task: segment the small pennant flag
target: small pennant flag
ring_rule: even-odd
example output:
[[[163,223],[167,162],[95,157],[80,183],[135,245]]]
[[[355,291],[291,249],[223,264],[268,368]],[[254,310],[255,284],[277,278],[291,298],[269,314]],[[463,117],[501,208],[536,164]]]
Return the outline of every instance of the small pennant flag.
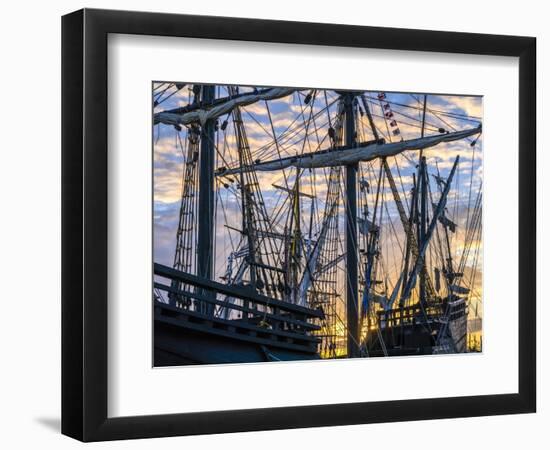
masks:
[[[378,99],[381,100],[385,99],[386,97],[385,93],[382,92],[378,94]]]
[[[389,124],[391,127],[397,127],[397,123],[396,120],[392,120]]]
[[[383,106],[385,110],[389,110],[390,109],[390,105],[387,103],[383,105]]]
[[[386,112],[385,115],[386,118],[390,118],[393,117],[393,113],[390,111],[391,112]]]
[[[400,134],[400,130],[397,128],[398,129],[394,129],[392,132],[394,136],[396,136]]]

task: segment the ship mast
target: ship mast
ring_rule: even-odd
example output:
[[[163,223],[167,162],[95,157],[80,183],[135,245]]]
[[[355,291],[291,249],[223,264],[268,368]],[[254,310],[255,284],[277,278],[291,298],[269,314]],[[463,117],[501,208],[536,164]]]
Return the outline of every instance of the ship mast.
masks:
[[[419,179],[420,185],[420,203],[419,230],[419,242],[421,249],[427,240],[427,179],[426,158],[421,155],[419,171],[420,175]],[[424,311],[427,303],[426,292],[426,277],[427,279],[425,258],[421,258],[422,266],[420,272],[420,293],[419,291],[421,305]]]
[[[359,357],[359,349],[358,278],[357,239],[357,179],[358,163],[346,164],[345,173],[346,199],[345,229],[346,243],[346,300],[347,322],[347,357]],[[345,125],[346,147],[351,148],[356,145],[356,131],[355,127],[354,102],[356,95],[353,91],[342,94],[344,104],[345,118]]]
[[[214,255],[213,256],[214,240],[214,182],[215,144],[215,119],[208,119],[201,127],[199,174],[198,210],[199,218],[199,222],[197,242],[197,275],[206,279],[212,279]],[[201,100],[203,104],[211,104],[215,98],[215,85],[203,85]],[[208,311],[203,312],[213,314],[213,305],[204,303],[202,304],[208,307]]]
[[[426,159],[423,154],[423,150],[420,150],[419,156],[420,172],[420,185],[421,189],[420,206],[419,242],[420,247],[422,247],[426,239],[427,215],[427,176]],[[426,295],[426,287],[427,273],[425,259],[422,260],[423,266],[420,275],[420,302],[423,310],[425,310],[427,302]],[[421,129],[421,138],[424,138],[425,126],[425,121],[427,102],[427,95],[424,95],[423,109]]]

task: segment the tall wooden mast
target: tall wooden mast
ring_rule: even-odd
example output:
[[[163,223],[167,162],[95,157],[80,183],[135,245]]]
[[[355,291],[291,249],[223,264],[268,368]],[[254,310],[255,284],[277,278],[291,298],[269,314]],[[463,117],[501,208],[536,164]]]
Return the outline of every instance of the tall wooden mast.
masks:
[[[354,163],[346,166],[345,175],[346,192],[345,207],[346,262],[346,299],[347,321],[347,353],[348,357],[355,357],[359,356],[359,337],[358,272],[357,241],[357,179],[358,163]],[[356,145],[356,139],[355,118],[353,104],[355,97],[355,93],[348,92],[343,94],[345,117],[345,128],[346,146],[349,148]]]
[[[199,173],[198,212],[199,216],[198,225],[197,252],[197,276],[212,280],[214,256],[213,253],[214,244],[214,184],[215,144],[215,119],[209,119],[201,126],[200,152]],[[201,100],[202,104],[209,104],[213,102],[215,97],[215,85],[203,85]]]

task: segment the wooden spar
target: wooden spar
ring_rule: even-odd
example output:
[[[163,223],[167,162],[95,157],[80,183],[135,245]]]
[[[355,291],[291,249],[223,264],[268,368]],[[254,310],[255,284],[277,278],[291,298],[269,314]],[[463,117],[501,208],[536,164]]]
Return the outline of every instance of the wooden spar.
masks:
[[[426,227],[427,219],[427,179],[426,158],[422,155],[420,163],[420,184],[421,188],[420,207],[420,232],[419,241],[421,246],[423,246],[427,236],[427,231]],[[426,269],[425,258],[422,258],[423,265],[420,271],[420,300],[423,306],[426,307],[426,285],[427,273]]]
[[[421,137],[424,137],[425,127],[426,110],[427,106],[427,96],[425,93],[424,97],[423,108],[422,122],[421,129]]]
[[[295,304],[299,302],[299,288],[298,273],[300,269],[301,245],[301,222],[300,215],[301,211],[300,204],[300,178],[301,174],[299,169],[297,169],[295,183],[293,191],[292,207],[293,207],[291,224],[292,238],[290,252],[290,257],[289,266],[291,270],[290,277],[290,281],[292,289],[292,300]]]
[[[400,308],[404,308],[404,302],[406,299],[404,295],[406,288],[406,282],[409,271],[410,258],[412,251],[412,242],[408,238],[406,241],[405,258],[402,275],[403,278],[402,291],[399,304]],[[415,173],[413,173],[413,194],[411,199],[409,220],[408,224],[411,231],[411,235],[415,236],[412,230],[413,226],[416,215],[417,199],[418,191],[417,178]],[[417,254],[413,256],[418,260],[418,248],[417,250]]]
[[[372,294],[371,290],[372,282],[372,274],[375,262],[374,260],[376,251],[375,250],[379,237],[379,233],[373,230],[373,232],[367,233],[367,247],[366,251],[367,255],[367,261],[365,271],[361,314],[360,331],[362,328],[362,320],[366,315],[368,320],[369,299]],[[378,177],[378,185],[374,205],[374,209],[372,221],[374,227],[376,221],[381,189],[382,189],[382,167],[381,165]]]
[[[427,205],[427,178],[426,159],[423,155],[423,149],[421,149],[419,154],[420,172],[420,176],[419,180],[421,189],[420,206],[420,230],[419,241],[421,246],[426,238]],[[420,273],[420,301],[424,308],[426,305],[426,287],[427,273],[425,261]],[[427,96],[425,93],[424,98],[421,131],[421,138],[424,138],[427,101]]]
[[[407,236],[407,247],[416,259],[418,256],[418,247],[415,236],[412,229],[409,218],[407,216],[392,174],[388,164],[386,158],[382,158],[382,165],[390,186],[394,200],[396,204],[401,222]],[[379,137],[367,100],[363,94],[361,98],[374,137],[377,141]],[[429,297],[433,296],[433,288],[430,281],[430,278],[425,276],[425,280],[426,292]],[[424,137],[425,116],[426,104],[426,95],[425,97],[421,136]],[[390,300],[387,305],[388,309],[393,306],[393,301]],[[395,295],[390,298],[394,299]]]
[[[176,114],[181,115],[190,112],[205,109],[205,104],[198,102],[196,103],[191,103],[185,106],[179,107],[173,109],[161,111],[165,113]],[[234,94],[226,97],[222,97],[214,99],[207,107],[215,107],[224,104],[233,100],[237,100],[248,97],[252,94],[249,92],[242,92],[244,93]],[[264,89],[258,90],[257,94],[263,95],[271,91],[271,88]],[[155,124],[159,122],[162,117],[158,112],[154,117]]]
[[[353,142],[352,144],[313,152],[305,153],[299,156],[291,156],[265,161],[260,161],[249,165],[228,168],[224,167],[217,169],[216,176],[223,176],[252,171],[276,171],[289,167],[310,168],[317,168],[341,166],[350,166],[358,163],[385,157],[394,156],[408,150],[419,150],[437,145],[443,142],[450,142],[462,139],[481,132],[481,124],[480,126],[455,132],[427,136],[415,139],[396,142],[385,143],[381,140],[361,143]]]
[[[346,299],[347,321],[347,357],[359,357],[359,337],[358,272],[357,243],[357,178],[358,162],[346,165],[345,175],[346,193],[346,212],[345,216],[346,248]],[[356,144],[355,118],[353,108],[353,103],[355,95],[347,92],[344,96],[346,147],[353,148]]]
[[[192,105],[174,110],[168,111],[164,111],[154,114],[154,124],[162,123],[167,125],[186,126],[196,122],[202,125],[209,120],[213,120],[223,115],[231,113],[237,106],[245,106],[263,100],[270,100],[284,97],[289,95],[296,91],[296,89],[290,88],[270,88],[259,91],[243,93],[215,101],[206,102],[203,97],[203,101],[199,107]]]
[[[401,297],[401,302],[402,304],[410,295],[413,288],[416,283],[416,279],[421,269],[424,265],[425,254],[430,240],[440,215],[443,213],[446,203],[446,199],[450,189],[452,180],[454,176],[459,159],[459,155],[456,158],[450,174],[447,180],[445,188],[442,193],[436,209],[434,212],[432,219],[426,232],[425,239],[421,243],[419,250],[419,255],[415,262],[414,267],[406,284]]]
[[[418,258],[418,247],[412,225],[412,218],[407,217],[405,210],[392,174],[387,161],[383,158],[382,163],[387,178],[389,182],[392,193],[399,215],[403,228],[407,237],[407,253],[411,253],[414,258]],[[434,290],[430,278],[426,276],[425,278],[426,290],[427,297],[432,297],[434,294]],[[388,304],[388,308],[392,308],[392,302]],[[408,261],[407,256],[404,260]],[[404,266],[408,267],[407,262]],[[424,268],[422,272],[426,272]]]
[[[214,207],[214,172],[215,150],[215,119],[209,119],[201,127],[199,179],[199,186],[198,211],[199,215],[197,245],[197,276],[207,279],[211,279],[213,272]],[[215,85],[204,85],[202,88],[202,103],[210,103],[214,100],[215,94]],[[213,313],[212,305],[204,304],[208,309],[207,313]]]

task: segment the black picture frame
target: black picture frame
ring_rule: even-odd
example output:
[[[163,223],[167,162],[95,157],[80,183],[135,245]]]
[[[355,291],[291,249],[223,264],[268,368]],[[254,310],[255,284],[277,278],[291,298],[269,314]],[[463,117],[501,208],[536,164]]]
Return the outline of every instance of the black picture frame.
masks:
[[[83,441],[91,441],[341,425],[535,412],[536,402],[536,38],[478,34],[232,18],[84,9],[62,17],[62,433]],[[248,41],[489,55],[515,56],[519,58],[519,293],[519,380],[518,393],[474,396],[273,408],[108,418],[107,413],[108,386],[107,375],[107,121],[107,37],[109,33],[185,37]]]

